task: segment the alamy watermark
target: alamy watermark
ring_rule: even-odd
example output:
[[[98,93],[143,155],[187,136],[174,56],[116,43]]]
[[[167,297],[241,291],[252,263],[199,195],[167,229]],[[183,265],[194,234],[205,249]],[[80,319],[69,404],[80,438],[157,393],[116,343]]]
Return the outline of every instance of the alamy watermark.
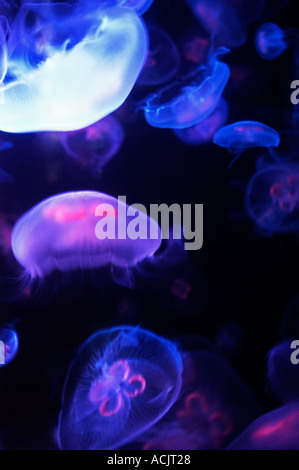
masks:
[[[0,365],[4,365],[5,363],[5,345],[3,341],[0,341]]]
[[[299,363],[299,340],[293,340],[290,346],[291,349],[295,349],[294,350],[291,354],[290,359],[293,365],[298,365]]]
[[[293,91],[294,90],[291,94],[290,100],[291,98],[291,103],[294,105],[298,105],[299,103],[299,80],[293,80],[290,87]]]
[[[165,203],[159,204],[150,204],[150,209],[148,214],[146,207],[142,204],[126,205],[126,196],[119,196],[117,210],[113,205],[104,203],[97,206],[94,214],[101,219],[96,224],[95,231],[96,237],[101,240],[108,239],[149,239],[156,240],[160,238],[165,239],[185,239],[184,246],[185,250],[199,250],[203,244],[203,204],[184,204],[181,206],[176,203],[169,206]]]

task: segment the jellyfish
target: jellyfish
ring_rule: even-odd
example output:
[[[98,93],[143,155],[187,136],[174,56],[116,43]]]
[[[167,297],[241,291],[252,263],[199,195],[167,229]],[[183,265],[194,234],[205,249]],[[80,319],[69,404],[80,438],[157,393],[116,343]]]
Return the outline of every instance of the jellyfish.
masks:
[[[118,119],[113,115],[109,115],[96,123],[86,128],[79,130],[65,133],[61,132],[58,134],[64,149],[68,155],[72,157],[83,165],[89,167],[93,174],[97,175],[106,164],[117,154],[121,147],[124,140],[124,131],[122,126]]]
[[[262,123],[253,121],[239,121],[221,128],[214,134],[213,142],[217,145],[228,148],[229,151],[237,154],[229,166],[230,167],[240,156],[243,150],[255,147],[266,147],[271,150],[274,147],[278,147],[280,143],[280,137],[277,131]]]
[[[175,44],[168,34],[162,29],[154,26],[148,29],[149,35],[149,49],[147,58],[143,69],[138,77],[137,84],[144,85],[160,85],[172,79],[176,74],[180,65],[180,58],[179,53]]]
[[[184,339],[191,348],[194,343],[195,351],[181,352],[183,360],[183,373],[180,397],[164,418],[137,440],[143,442],[143,449],[178,450],[215,450],[224,448],[254,419],[260,414],[260,407],[252,393],[233,370],[218,354],[211,344],[207,340],[196,337]]]
[[[177,399],[181,386],[182,361],[175,344],[139,327],[121,326],[111,329],[98,331],[82,345],[75,360],[70,367],[65,384],[59,422],[59,445],[61,449],[107,450],[118,448],[146,430],[161,418]]]
[[[119,267],[124,279],[130,268],[147,257],[151,257],[157,250],[161,243],[161,234],[158,224],[143,212],[133,206],[126,206],[125,197],[116,199],[106,194],[92,191],[79,191],[59,194],[51,197],[41,202],[26,213],[18,220],[13,229],[11,238],[12,248],[15,257],[24,269],[24,279],[31,281],[43,279],[47,275],[57,270],[62,272],[81,269],[93,269],[108,265]]]
[[[291,35],[291,30],[284,32],[277,24],[273,23],[267,23],[260,26],[256,33],[255,38],[255,43],[258,54],[263,58],[267,60],[272,60],[278,58],[287,48],[287,37]]]
[[[299,372],[298,363],[292,360],[295,356],[299,355],[294,349],[299,346],[299,341],[294,341],[288,340],[277,345],[269,352],[268,359],[268,379],[271,387],[277,399],[283,403],[282,406],[260,417],[254,421],[232,442],[228,448],[233,450],[240,449],[263,450],[299,450]]]
[[[101,8],[108,7],[124,7],[132,9],[139,16],[144,14],[151,6],[154,0],[101,0]],[[84,7],[88,9],[90,8],[90,0],[79,0],[79,5]]]
[[[178,139],[185,143],[189,145],[199,145],[207,143],[212,141],[214,135],[219,128],[225,125],[228,115],[228,106],[226,101],[221,97],[216,108],[208,117],[191,127],[183,129],[175,129],[174,132]]]
[[[144,107],[144,113],[146,121],[153,127],[164,128],[182,129],[190,127],[202,121],[212,113],[216,107],[229,78],[229,67],[224,63],[217,60],[218,55],[227,51],[223,49],[219,49],[210,59],[207,65],[202,65],[193,73],[183,79],[182,84],[174,83],[162,89],[157,93],[150,95],[146,100],[146,104]]]
[[[299,401],[293,403],[289,403],[262,416],[253,422],[228,446],[227,450],[299,450],[299,435],[298,431],[299,427]]]
[[[193,13],[200,23],[209,33],[213,34],[216,39],[219,43],[228,47],[239,47],[246,41],[247,35],[246,26],[259,17],[264,2],[255,0],[251,2],[243,0],[237,2],[234,0],[186,0],[187,5],[189,6]]]
[[[271,165],[264,168],[256,173],[249,182],[246,195],[246,205],[249,216],[253,219],[257,226],[263,229],[269,233],[278,232],[282,233],[299,232],[299,165],[295,164],[281,164],[279,165]]]
[[[143,24],[133,10],[120,7],[91,10],[84,14],[67,4],[35,4],[23,6],[15,22],[10,29],[9,41],[5,45],[7,58],[1,68],[3,77],[0,89],[0,129],[12,133],[19,133],[43,131],[71,131],[86,127],[98,121],[118,108],[125,100],[133,87],[146,59],[147,49],[147,33]],[[33,27],[30,14],[34,14]]]
[[[19,345],[18,336],[15,330],[10,328],[0,328],[0,368],[12,362],[16,355],[17,354]]]

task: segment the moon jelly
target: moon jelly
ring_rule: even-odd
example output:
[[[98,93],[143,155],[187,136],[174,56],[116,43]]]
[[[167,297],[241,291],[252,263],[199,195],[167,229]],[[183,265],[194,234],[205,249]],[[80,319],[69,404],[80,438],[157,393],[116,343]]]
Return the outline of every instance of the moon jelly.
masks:
[[[136,82],[141,85],[159,85],[164,83],[173,78],[179,69],[180,61],[179,53],[175,44],[168,34],[160,28],[156,27],[150,27],[148,31],[149,33],[149,49],[147,58],[142,71]]]
[[[176,346],[169,341],[165,340],[146,330],[137,327],[123,326],[97,332],[83,344],[69,370],[64,389],[62,405],[59,422],[59,444],[61,449],[97,449],[101,450],[118,448],[151,426],[162,417],[177,399],[181,386],[182,361]]]
[[[182,84],[174,83],[147,98],[144,110],[145,119],[150,125],[160,128],[169,128],[180,129],[190,127],[203,120],[213,112],[217,105],[221,95],[229,79],[229,67],[224,63],[217,60],[217,55],[226,52],[226,49],[219,49],[205,66],[200,66],[196,71],[184,79]]]
[[[6,72],[0,90],[0,129],[7,132],[18,133],[41,131],[65,131],[76,130],[90,125],[114,111],[123,103],[129,94],[143,66],[147,52],[147,34],[143,24],[132,9],[117,7],[90,11],[85,14],[63,4],[47,5],[39,4],[21,8],[18,18],[11,28],[10,41],[7,45],[7,62],[0,68]],[[37,18],[37,27],[26,30],[26,15],[33,11]]]
[[[100,0],[101,8],[106,7],[114,7],[114,6],[131,8],[131,9],[135,11],[137,15],[141,15],[145,13],[150,7],[152,4],[154,0]],[[80,5],[86,5],[86,8],[90,9],[90,0],[79,0]],[[96,5],[99,2],[95,2]]]
[[[66,153],[84,165],[89,167],[92,173],[96,175],[118,152],[124,140],[124,131],[122,126],[116,117],[110,115],[86,128],[80,130],[67,132],[68,133],[59,133],[60,139]]]
[[[269,60],[275,59],[280,56],[287,47],[284,37],[284,33],[281,28],[277,25],[273,23],[265,23],[257,30],[255,38],[255,43],[257,51],[262,58]]]
[[[10,363],[15,357],[18,351],[19,342],[17,334],[15,330],[6,328],[1,328],[0,331],[0,368]]]
[[[214,136],[213,142],[222,147],[227,147],[231,152],[244,150],[253,147],[277,147],[281,141],[279,135],[275,130],[268,126],[259,122],[251,121],[240,121],[226,126],[218,130]]]
[[[235,437],[258,415],[259,407],[254,397],[246,386],[225,361],[223,361],[213,349],[183,354],[183,379],[180,398],[165,417],[146,433],[143,440],[147,441],[142,449],[151,449],[172,450],[187,449],[210,450],[223,449]]]
[[[217,41],[226,46],[231,47],[236,47],[240,46],[245,42],[247,35],[246,26],[251,22],[256,19],[264,3],[259,0],[254,0],[250,2],[242,0],[234,1],[236,0],[186,0],[186,2],[198,20],[205,29],[216,37]]]
[[[221,97],[217,106],[213,112],[206,118],[194,126],[184,129],[175,129],[174,132],[177,137],[183,142],[189,145],[200,145],[212,141],[214,135],[218,129],[224,125],[227,119],[228,115],[228,106],[226,101]]]
[[[254,220],[257,225],[271,233],[276,232],[299,232],[299,165],[282,165],[270,166],[265,168],[255,174],[250,181],[247,188],[246,203],[249,216]]]
[[[158,224],[143,213],[135,210],[128,214],[130,208],[121,200],[102,193],[90,191],[80,191],[60,194],[49,198],[43,201],[24,214],[17,222],[13,229],[12,236],[12,249],[16,258],[31,278],[41,278],[54,270],[67,271],[80,268],[90,269],[109,264],[126,268],[134,265],[146,257],[153,255],[160,245],[161,241],[161,236]],[[136,230],[136,220],[139,227],[144,226],[146,231],[149,226],[155,228],[158,238],[141,238]],[[136,216],[136,211],[139,215],[128,223],[127,215]]]
[[[297,400],[262,416],[249,425],[250,426],[242,432],[242,434],[233,441],[228,448],[228,450],[299,450],[299,401]]]

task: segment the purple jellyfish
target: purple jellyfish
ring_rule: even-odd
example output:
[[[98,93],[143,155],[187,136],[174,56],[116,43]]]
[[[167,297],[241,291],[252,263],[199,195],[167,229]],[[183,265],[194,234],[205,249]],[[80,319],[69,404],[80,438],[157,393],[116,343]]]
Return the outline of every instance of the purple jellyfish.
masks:
[[[80,191],[60,194],[49,198],[41,202],[26,213],[18,220],[13,229],[12,236],[12,249],[16,258],[24,268],[27,275],[30,279],[41,278],[55,270],[68,271],[80,268],[85,269],[92,269],[109,264],[126,269],[134,265],[143,259],[154,254],[161,244],[161,234],[157,223],[142,212],[131,206],[126,205],[123,198],[116,199],[106,194],[90,191]]]
[[[82,345],[74,362],[70,367],[65,385],[59,422],[59,445],[62,450],[70,449],[101,450],[118,448],[146,430],[161,418],[177,399],[181,386],[182,363],[180,354],[174,344],[146,330],[137,327],[123,326],[97,332]]]

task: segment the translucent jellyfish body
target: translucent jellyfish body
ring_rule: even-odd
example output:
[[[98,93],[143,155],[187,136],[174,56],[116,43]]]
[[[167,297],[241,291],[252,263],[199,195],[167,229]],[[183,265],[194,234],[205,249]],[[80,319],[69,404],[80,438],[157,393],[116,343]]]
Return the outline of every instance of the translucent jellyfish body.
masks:
[[[180,398],[165,417],[146,433],[139,441],[145,441],[144,449],[169,450],[211,450],[222,449],[250,423],[259,413],[259,406],[254,397],[246,386],[225,361],[212,349],[203,350],[199,352],[183,354],[183,378]]]
[[[271,233],[276,232],[299,232],[299,165],[286,165],[280,164],[267,167],[256,173],[250,181],[247,188],[246,203],[248,214],[255,222],[260,227]]]
[[[175,129],[174,132],[177,137],[183,142],[189,145],[200,145],[206,143],[211,142],[216,131],[225,124],[227,119],[229,110],[226,101],[221,97],[217,106],[213,112],[206,118],[202,121],[195,125],[191,127],[183,129]]]
[[[213,142],[219,146],[228,148],[229,151],[236,152],[241,151],[253,147],[277,147],[280,142],[279,134],[272,128],[262,123],[254,121],[241,121],[225,126],[218,130],[214,136]]]
[[[66,193],[51,197],[43,201],[23,215],[17,222],[13,229],[12,236],[12,249],[16,258],[31,278],[41,278],[54,270],[67,271],[81,268],[90,269],[109,264],[126,268],[134,265],[146,257],[154,254],[161,244],[161,236],[157,223],[139,211],[134,220],[126,215],[136,216],[135,210],[127,215],[128,206],[123,202],[105,194],[91,191],[81,191]],[[141,238],[135,228],[143,226],[146,231],[149,227],[154,228],[157,238],[151,238],[149,232],[147,237]]]
[[[216,53],[209,61],[206,66],[200,66],[197,71],[184,78],[181,84],[175,83],[167,87],[160,90],[157,94],[153,94],[148,97],[144,109],[145,120],[151,125],[155,127],[180,129],[190,127],[203,120],[213,112],[217,105],[221,95],[229,79],[229,67],[224,63],[217,60],[217,56],[227,50],[220,49]]]
[[[9,364],[15,357],[18,351],[19,344],[18,337],[16,331],[10,328],[0,328],[0,367]]]
[[[277,25],[273,23],[266,23],[261,26],[256,33],[255,38],[255,42],[256,48],[260,56],[265,59],[270,60],[275,59],[281,55],[287,47],[287,45],[284,36],[285,36],[283,30]]]
[[[117,7],[90,11],[83,15],[72,10],[70,6],[61,4],[23,6],[15,23],[11,28],[10,41],[5,47],[7,59],[5,64],[0,95],[1,104],[0,117],[0,130],[16,133],[53,130],[60,131],[69,131],[89,126],[112,112],[122,104],[130,92],[143,66],[147,52],[147,34],[142,23],[132,9]],[[26,19],[32,9],[36,18],[37,27],[26,30]]]
[[[59,444],[62,449],[116,449],[151,426],[164,415],[177,399],[181,385],[182,364],[180,355],[174,344],[148,331],[134,327],[125,326],[100,331],[96,333],[84,343],[69,370],[65,385],[59,423]]]
[[[131,9],[135,11],[137,15],[141,15],[145,13],[150,7],[152,4],[154,0],[101,0],[101,8],[106,7],[116,7],[114,6],[122,7],[126,7]],[[79,0],[79,4],[85,6],[85,8],[90,9],[90,0]],[[99,2],[95,2],[96,6]]]
[[[160,28],[156,27],[151,27],[148,29],[149,35],[149,49],[146,61],[143,69],[138,79],[137,83],[141,85],[160,85],[166,82],[175,76],[179,68],[180,62],[180,56],[175,44],[168,34]]]
[[[216,0],[186,0],[186,2],[191,9],[194,15],[205,29],[216,37],[216,40],[223,45],[230,47],[237,47],[241,45],[245,42],[247,35],[246,26],[257,18],[263,6],[263,2],[256,0],[249,2],[245,0]]]
[[[86,128],[66,133],[62,132],[58,134],[64,149],[68,155],[72,157],[83,165],[89,167],[90,171],[95,175],[115,156],[120,149],[124,139],[124,131],[122,126],[116,117],[110,115]]]
[[[299,399],[297,402],[289,403],[262,416],[256,420],[232,442],[228,448],[228,450],[299,450]]]

